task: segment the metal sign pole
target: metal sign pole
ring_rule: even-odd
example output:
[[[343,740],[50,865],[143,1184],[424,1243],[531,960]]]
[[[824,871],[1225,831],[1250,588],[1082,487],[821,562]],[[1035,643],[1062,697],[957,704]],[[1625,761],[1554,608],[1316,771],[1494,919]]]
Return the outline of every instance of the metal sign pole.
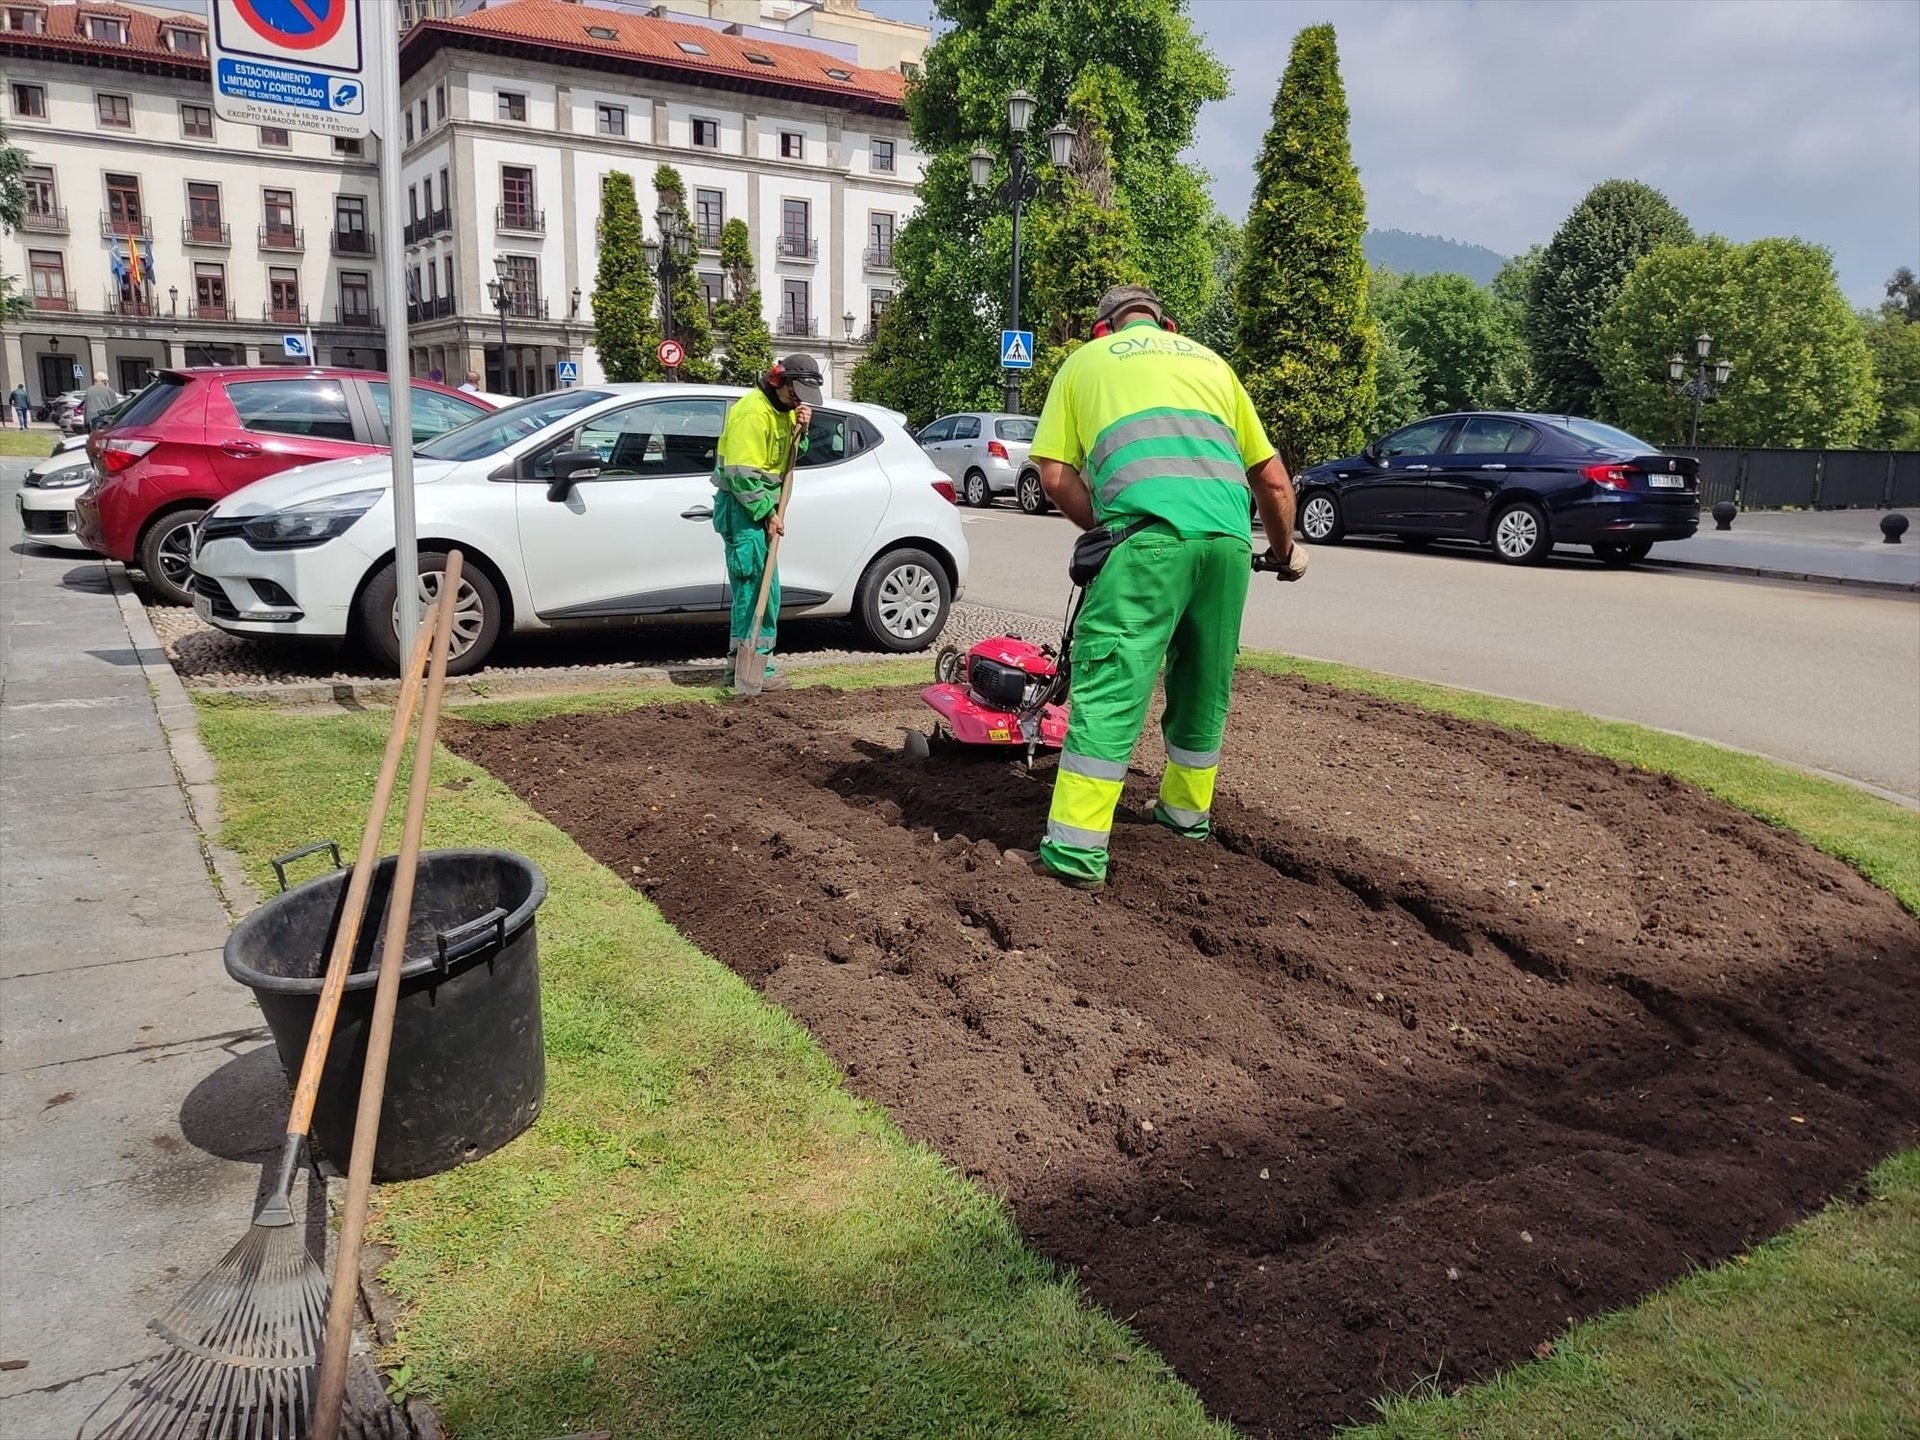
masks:
[[[378,111],[381,228],[383,232],[389,412],[398,622],[398,654],[410,654],[421,616],[410,405],[410,357],[401,212],[402,113],[398,25],[382,6],[372,6],[376,43],[381,47],[383,83]]]

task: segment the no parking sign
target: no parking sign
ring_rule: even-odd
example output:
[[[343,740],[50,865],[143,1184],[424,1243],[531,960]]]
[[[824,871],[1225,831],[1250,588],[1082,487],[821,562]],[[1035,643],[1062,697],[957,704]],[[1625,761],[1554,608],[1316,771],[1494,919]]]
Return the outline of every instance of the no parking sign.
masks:
[[[371,60],[363,35],[363,19],[393,25],[393,16],[376,0],[212,0],[212,62],[215,109],[222,118],[239,123],[301,129],[345,137],[364,137],[373,129],[367,93]]]

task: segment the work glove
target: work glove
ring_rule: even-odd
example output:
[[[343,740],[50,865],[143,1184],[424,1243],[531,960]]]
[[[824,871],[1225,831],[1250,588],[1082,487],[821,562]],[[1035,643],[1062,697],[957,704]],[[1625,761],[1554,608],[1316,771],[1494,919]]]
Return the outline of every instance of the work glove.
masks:
[[[1308,552],[1304,546],[1296,544],[1291,546],[1285,559],[1276,556],[1270,547],[1256,568],[1275,572],[1278,580],[1285,582],[1297,581],[1306,573],[1309,561]]]

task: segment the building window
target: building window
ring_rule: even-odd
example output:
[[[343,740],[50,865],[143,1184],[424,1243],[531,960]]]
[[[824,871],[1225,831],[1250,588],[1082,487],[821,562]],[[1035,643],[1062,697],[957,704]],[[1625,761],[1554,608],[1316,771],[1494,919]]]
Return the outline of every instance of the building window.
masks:
[[[371,276],[366,272],[343,271],[340,276],[340,323],[366,325],[372,324]]]
[[[333,150],[336,155],[358,157],[363,155],[364,148],[362,139],[336,136],[333,139]]]
[[[213,113],[211,107],[195,104],[182,104],[180,108],[183,135],[187,138],[197,138],[214,139]]]
[[[44,119],[48,116],[45,86],[15,82],[10,87],[12,111],[15,116],[23,118]]]
[[[195,241],[219,242],[225,239],[220,190],[217,184],[202,182],[189,182],[187,187],[189,232]]]
[[[710,323],[714,321],[716,307],[724,302],[724,276],[716,272],[701,272],[698,277],[705,303],[707,317]]]
[[[706,56],[709,52],[698,42],[684,40],[675,41],[677,48],[689,55]]]
[[[57,251],[30,251],[28,253],[33,303],[36,309],[65,310],[68,306],[63,255]]]
[[[455,295],[454,278],[454,259],[450,254],[443,258],[443,271],[444,275],[443,288],[443,294],[451,299]]]
[[[408,204],[409,220],[416,223],[420,219],[418,186],[408,186]],[[431,202],[429,198],[429,211],[431,208]]]
[[[297,269],[275,267],[268,270],[270,319],[281,322],[297,322],[301,319],[299,273]]]
[[[603,41],[614,41],[618,39],[618,32],[611,27],[601,26],[589,26],[586,31],[587,35],[592,38]]]
[[[505,256],[505,278],[510,287],[510,313],[524,317],[536,317],[539,313],[539,262],[536,256],[515,254]]]
[[[711,119],[695,118],[692,123],[693,146],[704,148],[719,148],[719,121]]]
[[[259,127],[259,143],[262,148],[286,149],[290,147],[290,137],[287,129],[279,127]]]
[[[425,212],[431,217],[433,210],[433,181],[431,177],[426,177],[423,182]]]
[[[882,317],[890,304],[894,293],[888,289],[874,288],[869,290],[868,339],[872,339],[876,333]]]
[[[196,30],[176,27],[170,30],[167,36],[168,47],[173,53],[197,56],[203,56],[207,53],[205,33]]]
[[[415,128],[412,110],[408,109],[404,116],[404,143],[410,147],[415,141]]]
[[[343,254],[373,254],[372,237],[367,228],[367,206],[365,197],[352,195],[336,196],[335,222],[336,252]]]
[[[39,34],[46,32],[44,12],[37,6],[9,7],[0,17],[0,28],[16,33]]]
[[[444,123],[446,116],[446,87],[443,83],[436,86],[434,93],[435,119],[437,123]]]
[[[227,306],[224,266],[218,263],[196,262],[194,272],[195,315],[201,319],[226,318]]]
[[[782,158],[794,160],[804,159],[804,136],[803,132],[783,131],[780,134],[780,154]]]
[[[743,52],[747,60],[754,65],[767,68],[773,67],[776,63],[771,56],[760,52]]]
[[[51,221],[58,216],[57,198],[54,171],[49,167],[32,167],[25,172],[26,214],[30,223],[35,216],[45,221]]]
[[[722,229],[725,223],[725,197],[723,191],[710,189],[697,189],[695,195],[695,224],[697,242],[703,249],[719,249]]]
[[[423,96],[418,103],[418,125],[419,133],[423,136],[429,131],[429,120],[428,99]]]
[[[876,212],[869,214],[867,259],[869,264],[882,268],[892,268],[895,231],[895,217],[892,213]]]
[[[263,243],[276,248],[291,248],[296,242],[296,236],[293,191],[285,189],[265,189],[263,193]]]
[[[813,329],[810,302],[810,283],[800,279],[783,279],[782,284],[782,304],[780,318],[780,334],[788,336],[810,336]]]
[[[96,104],[98,122],[102,127],[131,128],[131,110],[129,96],[114,94],[97,94]]]
[[[515,122],[525,122],[527,118],[527,96],[522,93],[499,91],[497,95],[497,115],[500,120]]]
[[[439,171],[441,204],[443,208],[451,206],[451,189],[448,169],[444,167]]]
[[[810,258],[813,245],[810,233],[810,201],[785,198],[782,203],[782,226],[778,253],[787,258]]]
[[[894,141],[875,139],[872,144],[872,168],[874,172],[892,174],[896,169],[896,146]]]
[[[624,137],[628,134],[627,121],[627,108],[620,105],[601,103],[596,105],[596,133],[607,136]]]
[[[524,231],[537,228],[534,204],[534,172],[531,167],[515,166],[503,166],[501,170],[502,205],[499,224],[501,228]]]
[[[129,235],[142,233],[144,212],[141,200],[139,176],[109,173],[104,176],[107,192],[109,225],[114,234]]]
[[[117,17],[95,15],[86,18],[86,38],[92,41],[124,45],[128,39],[128,21]]]

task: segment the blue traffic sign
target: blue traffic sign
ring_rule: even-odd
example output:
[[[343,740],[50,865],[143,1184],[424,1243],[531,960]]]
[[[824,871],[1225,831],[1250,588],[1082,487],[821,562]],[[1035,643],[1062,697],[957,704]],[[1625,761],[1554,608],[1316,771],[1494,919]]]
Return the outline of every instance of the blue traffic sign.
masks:
[[[1033,367],[1034,332],[1022,330],[1003,330],[1001,334],[1000,351],[1002,369],[1029,369]]]
[[[284,354],[289,358],[298,359],[311,359],[307,338],[301,334],[284,334],[282,342]]]
[[[570,360],[562,360],[557,363],[556,374],[558,382],[564,384],[578,383],[579,375],[578,363]]]

